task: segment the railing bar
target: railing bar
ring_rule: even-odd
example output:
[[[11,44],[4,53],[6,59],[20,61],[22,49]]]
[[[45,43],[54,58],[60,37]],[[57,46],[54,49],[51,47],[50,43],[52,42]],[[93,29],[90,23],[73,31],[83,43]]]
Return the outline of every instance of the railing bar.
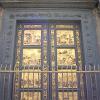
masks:
[[[85,75],[86,87],[87,89],[85,90],[86,92],[86,99],[88,99],[88,93],[89,95],[88,91],[88,83],[87,72]],[[85,64],[85,71],[87,71],[87,66]]]
[[[11,75],[14,73],[9,73],[8,76],[8,86],[9,84],[8,89],[9,91],[9,87],[12,88],[11,85],[10,85],[12,80],[11,79]],[[12,66],[10,64],[9,68],[10,66],[9,70],[12,70]],[[11,98],[9,96],[8,94],[8,98]]]
[[[17,70],[14,74],[16,73],[17,75],[17,85],[19,86],[16,86],[16,91],[18,95],[17,97],[19,97],[16,99],[20,99],[21,97],[21,93],[17,91],[17,87],[19,90],[21,86],[21,80],[20,82],[21,78],[21,75],[22,71],[20,74],[19,70],[20,71],[22,66],[18,67],[20,66],[16,66]]]
[[[66,85],[65,85],[67,89],[68,87],[68,80],[67,82],[68,78],[67,74],[68,74],[67,72],[65,75],[66,79],[65,83],[66,81]],[[65,98],[68,98],[68,92],[66,92]],[[67,68],[66,69],[67,71]]]
[[[3,76],[4,76],[3,81],[3,98],[5,98],[5,85],[6,73],[4,73]],[[5,71],[7,68],[7,64],[4,69]]]
[[[38,73],[38,89],[39,87],[39,74],[41,73]],[[39,100],[39,93],[38,91],[38,96],[37,100]],[[39,72],[39,68],[38,66],[38,70]]]
[[[28,81],[27,79],[28,83],[28,100],[29,100],[29,84],[30,78],[30,74],[28,72]],[[30,65],[28,68],[28,71],[30,71],[29,68],[30,70]]]
[[[39,81],[39,74],[41,73],[38,73],[38,83]],[[38,66],[38,72],[40,70]],[[39,82],[38,84],[38,89],[39,87]]]
[[[12,98],[15,99],[15,94],[14,96],[15,90],[15,83],[16,85],[15,81],[16,77],[16,72],[13,76],[13,94]]]
[[[25,82],[25,74],[28,75],[26,74],[28,73],[23,73],[23,76],[24,78],[23,78]],[[23,88],[25,88],[25,85],[23,83]],[[25,96],[25,92],[23,92],[24,98]],[[24,65],[24,71],[26,69]]]
[[[92,76],[91,80],[92,78],[92,82],[93,94],[93,100],[97,97],[94,98],[96,90],[94,90],[94,87],[96,89],[96,82],[95,77],[95,73],[92,73],[93,78]],[[92,65],[91,67],[91,70],[95,71],[95,64],[92,69]],[[95,80],[95,81],[94,82],[94,80]]]
[[[97,80],[97,74],[95,74],[95,78],[96,84],[96,89],[97,99],[99,99],[98,96],[98,89],[97,85],[98,87]],[[95,69],[96,71],[96,67],[95,65]],[[97,65],[97,69],[98,71],[98,67]]]
[[[74,95],[73,88],[73,84],[72,86],[72,100],[74,100]],[[73,82],[73,74],[75,73],[71,73],[72,79],[72,84]],[[71,72],[73,70],[71,65]]]
[[[56,85],[59,81],[58,77],[59,78],[58,74],[59,75],[58,73],[54,73],[55,77],[55,93],[56,91],[55,96],[54,98],[58,99],[59,97],[59,93],[58,89],[59,85]],[[58,71],[58,68],[56,68],[54,69]],[[56,80],[57,80],[57,81],[56,82]]]
[[[22,78],[21,81],[23,78],[23,83],[20,85],[24,88],[25,76],[24,78],[25,74],[26,73],[22,73],[21,78]],[[23,91],[21,96],[23,96],[20,98],[24,98],[24,93]]]
[[[29,94],[29,92],[25,92],[27,93],[27,100],[28,100]]]
[[[73,100],[73,86],[71,86],[72,90],[71,92],[72,100]],[[71,74],[70,72],[71,78],[71,82],[73,82],[72,76],[72,72]],[[71,69],[71,73],[72,71],[72,65],[70,71]],[[72,85],[71,83],[70,85]]]
[[[8,71],[3,70],[1,71],[0,72],[1,73],[18,73],[16,72],[22,73],[20,72],[27,73],[33,73],[31,72],[36,73],[100,73],[100,71],[96,70],[98,71],[24,71],[18,70],[20,71],[16,71],[10,70],[12,71],[6,70]]]
[[[62,100],[64,100],[64,94],[63,87],[64,89],[63,85],[64,81],[63,83],[63,72],[62,74]],[[62,69],[63,71],[63,68]]]
[[[94,88],[96,88],[96,77],[95,72],[93,75],[95,81],[94,82],[93,84],[92,82],[92,87]],[[95,94],[96,90],[93,89],[93,100],[94,100],[94,96],[97,94]],[[92,70],[95,71],[95,65],[94,65]],[[92,81],[93,83],[93,78]],[[96,98],[97,98],[97,97],[96,96]],[[95,86],[95,87],[94,87],[94,86]]]
[[[62,94],[61,92],[62,96],[62,100],[63,100],[63,73],[61,73],[61,79],[62,83],[61,81],[62,85]],[[61,67],[61,70],[63,70],[63,67]]]
[[[39,100],[40,96],[40,93],[38,91],[38,100]]]
[[[33,74],[33,89],[34,87],[34,72]],[[34,91],[32,94],[32,100],[34,100]],[[34,70],[34,65],[33,67],[33,72]]]
[[[95,94],[96,98],[95,99],[99,98],[97,96],[98,91],[97,93],[97,82],[96,73],[94,73],[94,78],[95,82],[94,80],[95,90]],[[96,66],[94,64],[93,70],[95,71],[96,70]],[[94,94],[94,93],[93,92],[93,94]]]
[[[69,85],[68,73],[66,73],[67,75],[67,83],[68,87],[67,87],[68,89]],[[69,100],[69,92],[67,92],[68,98]],[[67,70],[68,70],[68,69],[67,68]]]
[[[91,95],[92,99],[93,100],[93,88],[92,77],[92,72],[90,75],[90,81],[91,87],[92,91],[91,89],[92,95],[91,93],[92,97]],[[93,67],[89,65],[89,71],[90,71],[94,70],[91,68]]]
[[[80,92],[79,94],[80,90],[80,82],[82,81],[80,77],[80,74],[75,73],[76,81],[75,79],[75,83],[77,90],[77,94],[75,91],[76,98],[79,99],[80,97]],[[76,70],[80,70],[79,69],[76,65]]]
[[[87,80],[88,80],[86,84],[87,84],[87,86],[88,90],[87,94],[88,98],[89,98],[89,95],[88,96],[89,92],[88,94],[89,90],[90,91],[89,89],[91,88],[91,95],[91,100],[93,99],[92,87],[91,74],[92,73],[88,74],[87,75]],[[86,70],[91,71],[90,65],[88,66],[87,66]],[[89,88],[88,86],[89,83]]]

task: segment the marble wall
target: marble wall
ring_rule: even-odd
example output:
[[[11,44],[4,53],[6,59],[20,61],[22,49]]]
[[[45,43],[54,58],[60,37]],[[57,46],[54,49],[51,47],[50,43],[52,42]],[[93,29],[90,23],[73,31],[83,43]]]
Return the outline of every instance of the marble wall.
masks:
[[[98,52],[99,56],[98,54],[99,57],[99,61],[100,59],[100,12],[98,10],[96,13],[96,29],[97,41]]]
[[[2,56],[1,52],[2,50],[2,46],[1,48],[2,42],[2,38],[3,40],[2,35],[2,27],[3,15],[3,10],[4,9],[0,8],[0,65],[2,62],[2,58],[1,60]]]

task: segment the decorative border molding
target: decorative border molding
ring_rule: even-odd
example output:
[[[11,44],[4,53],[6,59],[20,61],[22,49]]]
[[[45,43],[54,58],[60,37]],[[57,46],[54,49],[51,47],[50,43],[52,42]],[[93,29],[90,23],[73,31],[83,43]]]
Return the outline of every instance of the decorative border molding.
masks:
[[[81,15],[75,14],[77,15],[71,15],[64,13],[57,13],[59,12],[55,13],[57,12],[51,13],[53,12],[42,12],[28,13],[25,12],[21,14],[20,13],[12,14],[8,17],[11,19],[15,19],[18,18],[16,19],[21,18],[19,19],[26,18],[31,18],[29,17],[34,18],[32,17],[36,18],[34,17],[41,18],[41,17],[44,18],[42,17],[55,18],[53,17],[58,18],[63,18],[61,17],[65,18],[63,17],[67,18],[65,17],[75,18],[73,17],[81,18]]]

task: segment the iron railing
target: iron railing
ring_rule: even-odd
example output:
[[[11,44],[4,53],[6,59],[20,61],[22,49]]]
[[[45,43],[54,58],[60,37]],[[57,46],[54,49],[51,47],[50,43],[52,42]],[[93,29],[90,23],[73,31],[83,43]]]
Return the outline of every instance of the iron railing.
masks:
[[[99,88],[100,82],[100,66],[84,66],[84,70],[78,70],[78,67],[73,66],[69,66],[61,68],[58,68],[58,70],[48,71],[50,70],[41,70],[41,68],[39,67],[32,67],[34,66],[26,67],[22,67],[22,69],[17,69],[19,68],[13,69],[12,69],[11,65],[10,67],[6,66],[7,67],[1,66],[0,69],[0,100],[100,100],[100,94],[99,96],[100,90],[100,86]],[[8,99],[9,98],[11,99]]]

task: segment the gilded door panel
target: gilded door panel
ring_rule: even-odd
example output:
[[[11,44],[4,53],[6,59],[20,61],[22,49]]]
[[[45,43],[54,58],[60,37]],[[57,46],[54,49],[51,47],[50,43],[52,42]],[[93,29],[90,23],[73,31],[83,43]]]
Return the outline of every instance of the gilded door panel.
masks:
[[[17,31],[17,42],[16,47],[17,45],[16,56],[16,69],[19,70],[26,71],[23,73],[16,73],[15,76],[15,87],[14,92],[15,100],[78,100],[78,87],[79,89],[78,80],[78,75],[75,73],[71,73],[71,71],[76,71],[80,69],[82,65],[81,54],[80,31],[79,25],[71,23],[58,24],[56,23],[46,23],[36,24],[34,23],[28,24],[24,23],[26,24],[18,24]],[[56,71],[60,71],[60,73],[45,73],[45,71]],[[69,73],[62,73],[65,71],[69,71]],[[41,71],[44,71],[44,73],[41,73]],[[40,73],[37,72],[39,71]]]

